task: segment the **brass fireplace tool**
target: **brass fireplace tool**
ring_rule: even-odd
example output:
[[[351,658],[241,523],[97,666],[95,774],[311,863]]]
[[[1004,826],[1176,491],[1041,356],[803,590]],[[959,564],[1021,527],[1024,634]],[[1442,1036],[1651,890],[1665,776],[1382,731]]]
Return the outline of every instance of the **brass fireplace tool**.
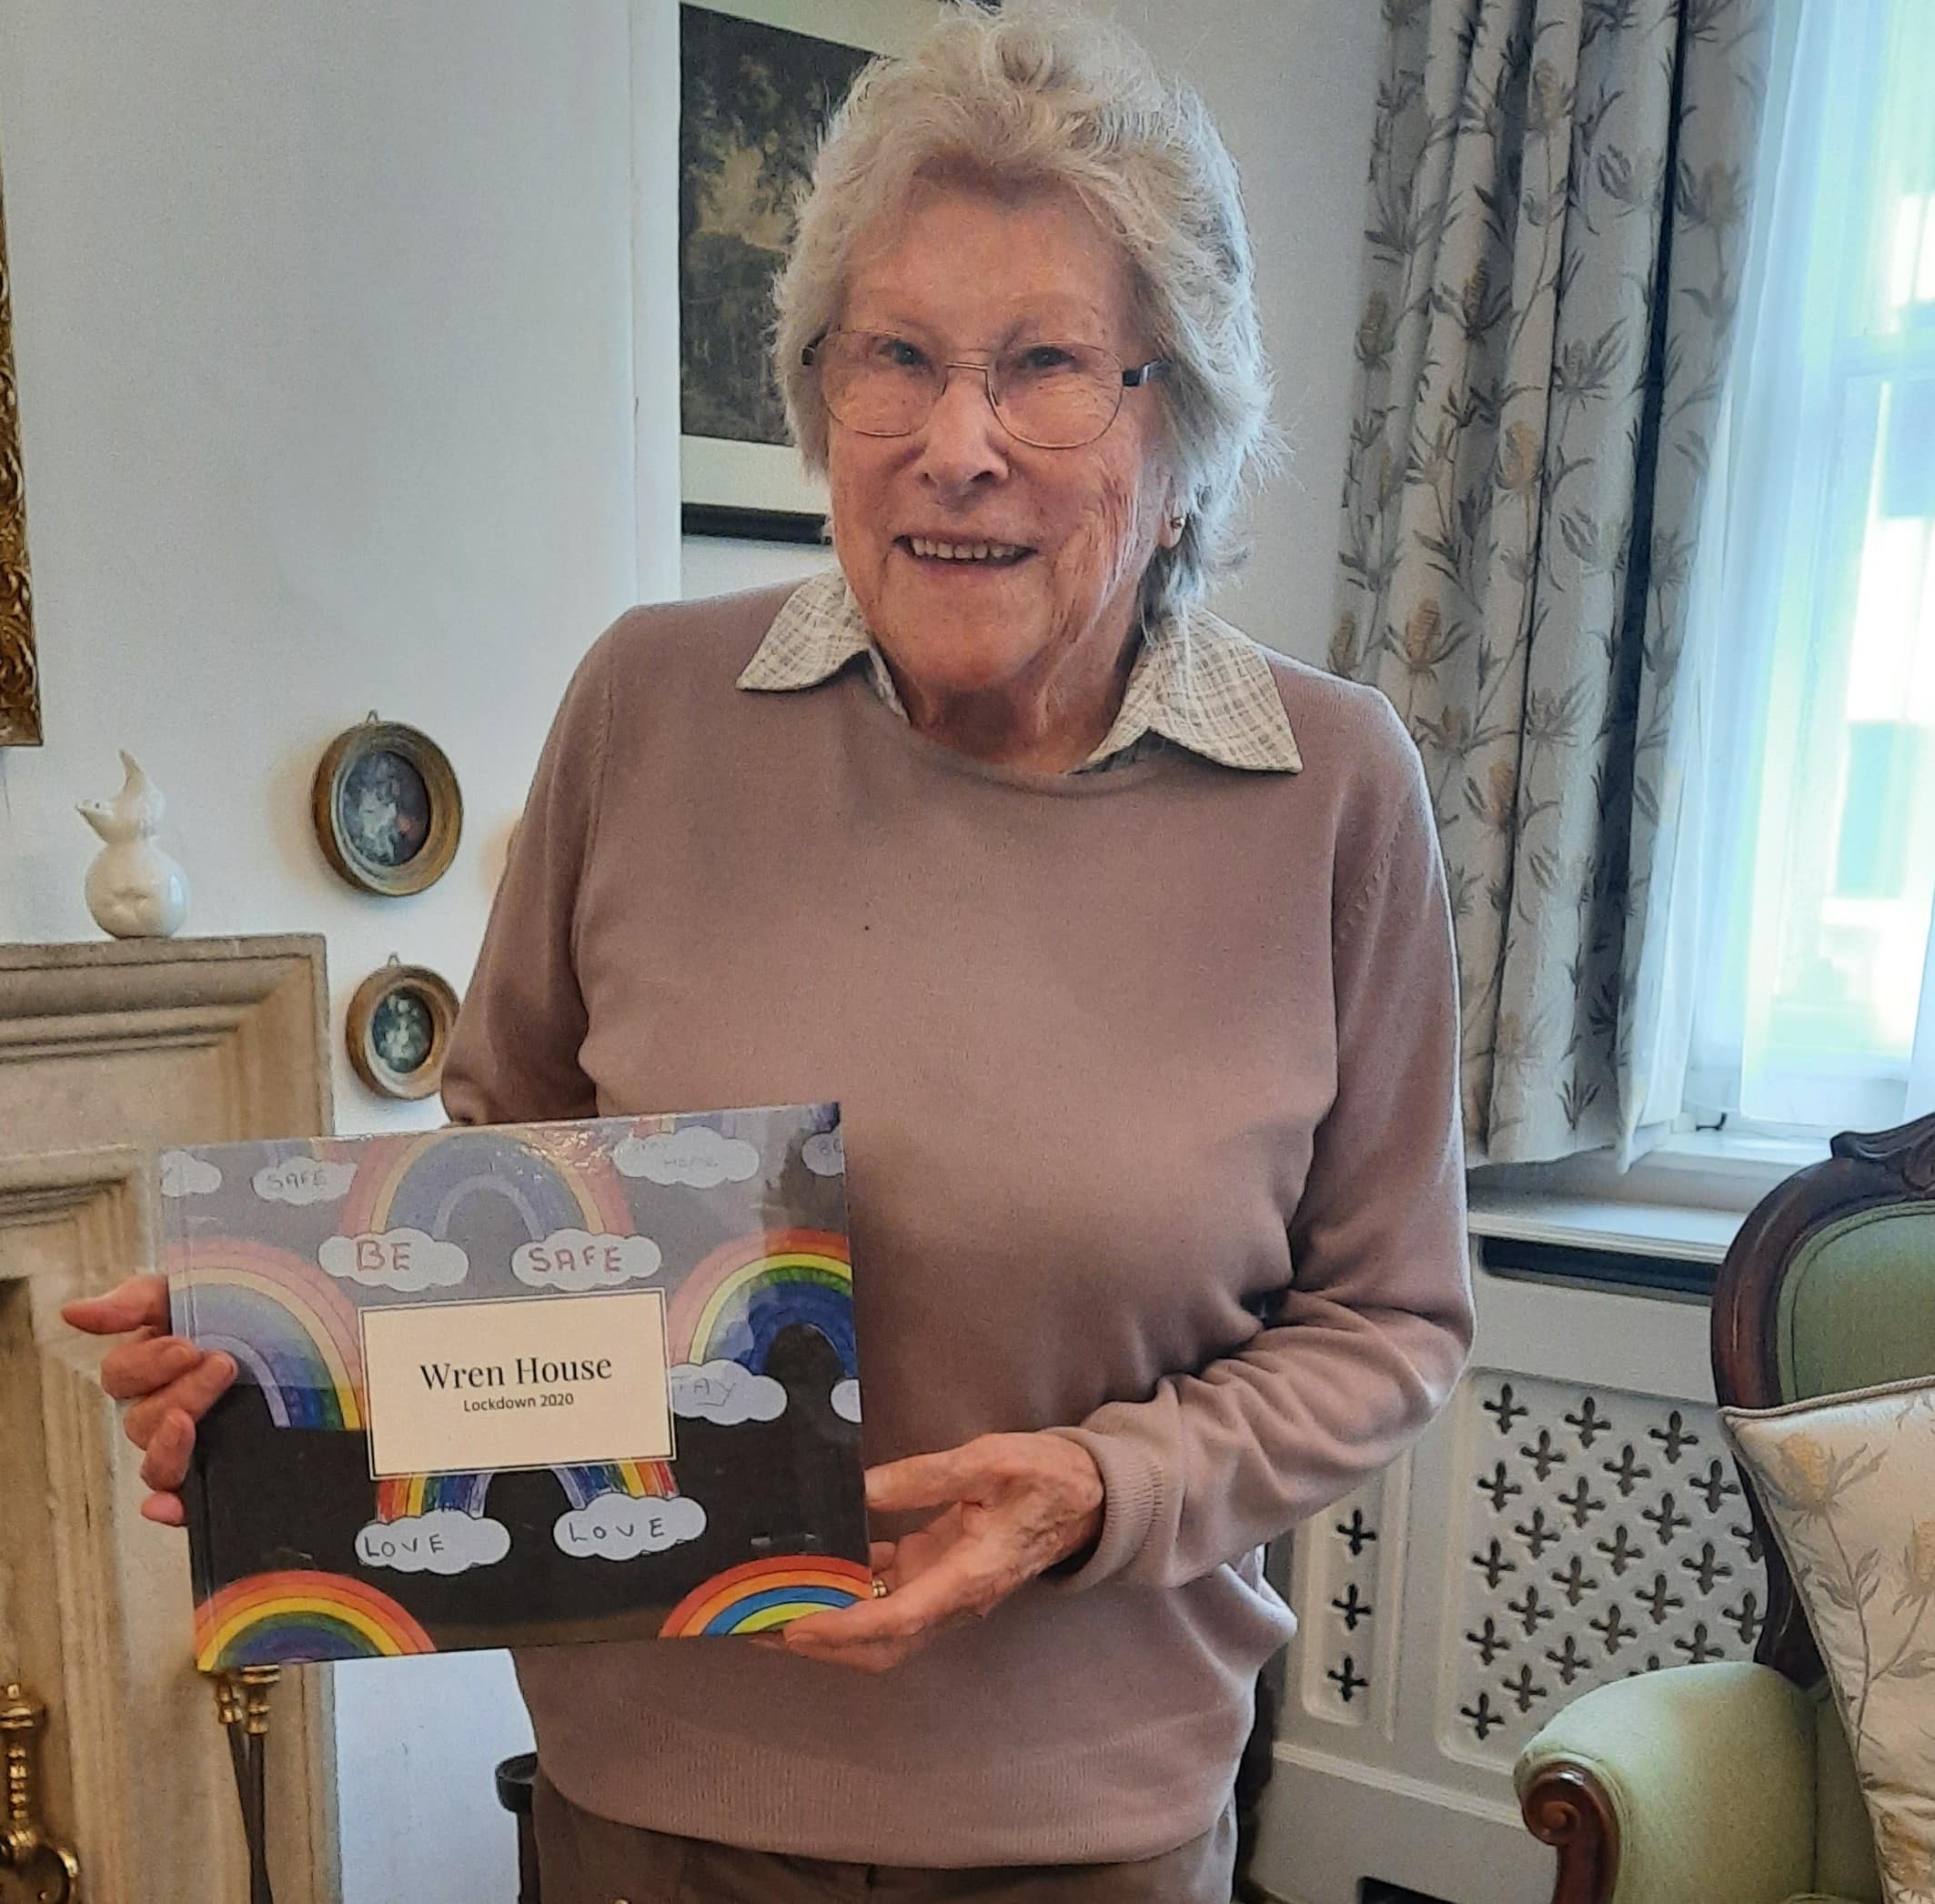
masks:
[[[266,1749],[271,1690],[282,1675],[277,1666],[250,1666],[212,1675],[218,1718],[227,1730],[249,1855],[250,1904],[273,1904],[267,1859],[265,1805],[266,1781]]]
[[[80,1904],[80,1867],[73,1850],[50,1838],[41,1824],[36,1757],[38,1738],[47,1710],[16,1681],[0,1685],[0,1752],[5,1767],[4,1812],[0,1812],[0,1869],[18,1872],[32,1887],[36,1904]]]

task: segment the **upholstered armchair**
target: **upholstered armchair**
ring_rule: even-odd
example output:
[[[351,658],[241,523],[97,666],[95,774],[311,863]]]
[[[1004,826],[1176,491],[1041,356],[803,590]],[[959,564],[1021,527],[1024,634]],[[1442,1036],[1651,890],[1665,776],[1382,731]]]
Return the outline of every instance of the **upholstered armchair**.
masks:
[[[1668,1668],[1597,1688],[1563,1710],[1525,1748],[1516,1782],[1527,1826],[1558,1852],[1554,1904],[1878,1904],[1880,1896],[1869,1820],[1821,1665],[1785,1566],[1750,1485],[1747,1490],[1767,1567],[1766,1612],[1754,1661]],[[1718,1273],[1711,1308],[1715,1391],[1721,1404],[1757,1408],[1935,1374],[1935,1115],[1889,1132],[1838,1136],[1830,1158],[1779,1185],[1749,1215]]]

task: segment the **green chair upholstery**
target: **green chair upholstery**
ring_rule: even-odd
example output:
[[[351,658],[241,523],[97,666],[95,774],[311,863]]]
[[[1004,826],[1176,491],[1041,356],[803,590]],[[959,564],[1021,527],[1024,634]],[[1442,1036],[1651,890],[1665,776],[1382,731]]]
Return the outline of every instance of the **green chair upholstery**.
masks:
[[[1558,1712],[1520,1754],[1515,1777],[1527,1828],[1558,1852],[1552,1904],[1880,1904],[1871,1830],[1842,1729],[1793,1588],[1749,1486],[1768,1567],[1767,1616],[1754,1660],[1667,1668],[1594,1689]],[[1829,1161],[1790,1177],[1749,1214],[1717,1278],[1711,1318],[1716,1395],[1722,1404],[1759,1408],[1935,1373],[1935,1115],[1890,1132],[1837,1136]]]
[[[1562,1709],[1527,1746],[1518,1761],[1520,1789],[1537,1774],[1559,1764],[1589,1772],[1610,1800],[1618,1830],[1619,1881],[1606,1896],[1634,1904],[1774,1904],[1815,1886],[1813,1806],[1817,1752],[1813,1708],[1807,1695],[1766,1667],[1728,1662],[1674,1667],[1607,1685]]]
[[[1775,1313],[1777,1365],[1782,1400],[1809,1399],[1929,1375],[1935,1354],[1935,1288],[1931,1288],[1931,1263],[1935,1263],[1935,1201],[1917,1199],[1873,1209],[1829,1223],[1798,1249],[1780,1284]]]
[[[1880,1904],[1880,1893],[1870,1821],[1858,1783],[1846,1735],[1824,1686],[1813,1695],[1816,1708],[1815,1864],[1814,1883],[1823,1891],[1845,1898],[1854,1904]]]

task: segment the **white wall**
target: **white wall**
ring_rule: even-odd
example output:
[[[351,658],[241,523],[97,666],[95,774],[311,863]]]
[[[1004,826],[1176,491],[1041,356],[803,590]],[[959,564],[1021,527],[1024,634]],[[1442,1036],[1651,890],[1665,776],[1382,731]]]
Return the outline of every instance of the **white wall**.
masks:
[[[1141,37],[1164,68],[1188,80],[1204,96],[1240,168],[1257,260],[1258,291],[1265,337],[1278,381],[1277,419],[1290,438],[1290,460],[1253,507],[1252,561],[1219,595],[1214,606],[1255,639],[1300,659],[1322,662],[1330,637],[1371,134],[1383,9],[1360,0],[1091,0]]]
[[[681,549],[681,595],[690,599],[773,584],[818,572],[832,566],[833,559],[830,547],[781,542],[751,542],[697,537],[684,539]]]
[[[0,13],[0,122],[47,746],[0,754],[0,939],[93,938],[79,891],[94,842],[72,806],[117,785],[116,746],[134,750],[172,801],[166,837],[195,882],[190,932],[323,931],[338,1002],[392,951],[466,982],[509,827],[563,679],[595,631],[630,599],[670,591],[680,558],[670,501],[667,47],[672,0],[579,0],[570,7],[429,0],[180,0],[156,10],[97,0],[12,0]],[[1204,92],[1245,174],[1265,315],[1297,460],[1259,505],[1256,561],[1218,604],[1261,640],[1315,659],[1326,644],[1378,13],[1352,0],[1101,0]],[[503,1659],[496,1656],[348,1668],[338,1674],[347,1904],[508,1904],[515,1890],[509,1829],[490,1791],[489,1766],[527,1739]],[[371,709],[426,727],[449,751],[467,796],[464,848],[441,884],[406,902],[358,895],[328,871],[307,827],[307,781],[328,739]],[[687,595],[751,585],[822,566],[823,550],[691,540],[681,551]],[[339,1127],[436,1122],[438,1111],[373,1099],[338,1062]],[[662,108],[632,121],[632,86]]]
[[[324,930],[339,992],[393,950],[466,977],[508,828],[562,680],[594,632],[636,593],[627,18],[623,0],[542,14],[509,0],[450,10],[426,0],[317,8],[291,0],[130,10],[98,0],[14,0],[0,20],[0,96],[30,532],[48,745],[0,754],[5,795],[0,932],[12,938],[93,936],[79,889],[92,841],[71,803],[119,781],[113,748],[130,746],[171,798],[170,833],[196,886],[190,931]],[[438,888],[400,902],[358,895],[328,871],[307,827],[307,781],[328,737],[371,709],[422,725],[448,750],[468,795],[463,853]],[[388,1118],[343,1072],[338,1079],[345,1126]]]

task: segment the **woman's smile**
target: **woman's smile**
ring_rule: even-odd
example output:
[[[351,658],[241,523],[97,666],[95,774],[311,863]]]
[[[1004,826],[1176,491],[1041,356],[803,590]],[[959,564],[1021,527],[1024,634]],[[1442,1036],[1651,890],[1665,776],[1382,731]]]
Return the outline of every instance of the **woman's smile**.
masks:
[[[946,574],[951,579],[970,576],[984,577],[1011,571],[1032,559],[1036,551],[1026,546],[988,539],[939,539],[912,536],[897,539],[894,548],[922,569]]]

